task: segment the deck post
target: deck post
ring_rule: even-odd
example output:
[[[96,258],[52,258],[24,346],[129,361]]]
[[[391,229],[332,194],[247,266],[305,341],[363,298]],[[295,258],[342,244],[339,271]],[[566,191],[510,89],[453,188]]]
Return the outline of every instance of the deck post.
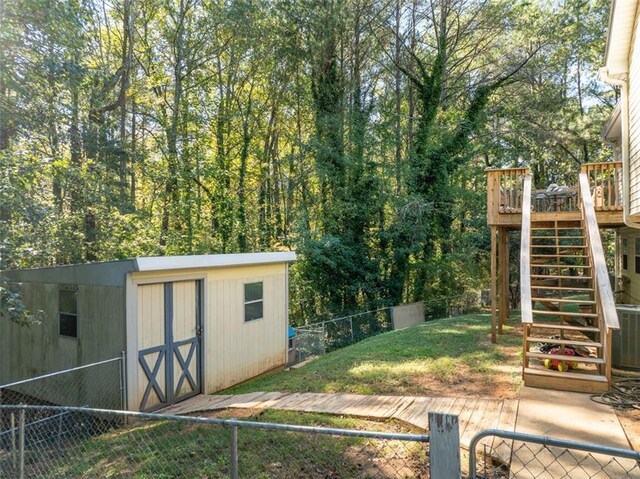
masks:
[[[491,228],[491,285],[491,337],[492,344],[497,342],[496,332],[497,318],[497,290],[496,286],[497,274],[497,267],[496,262],[497,250],[496,239],[497,227],[492,225]]]
[[[499,249],[498,253],[499,267],[499,314],[498,333],[502,334],[504,325],[508,316],[509,300],[509,286],[510,282],[509,273],[509,230],[506,228],[500,228],[499,233]]]
[[[429,454],[431,479],[457,479],[461,477],[460,449],[459,437],[459,423],[458,416],[438,413],[428,413],[429,427]]]

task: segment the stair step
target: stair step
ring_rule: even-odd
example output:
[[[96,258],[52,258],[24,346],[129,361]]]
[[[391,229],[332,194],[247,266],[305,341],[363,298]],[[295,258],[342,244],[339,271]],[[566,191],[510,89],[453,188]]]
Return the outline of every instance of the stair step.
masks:
[[[602,348],[603,344],[600,342],[592,341],[588,341],[569,339],[547,338],[541,338],[529,336],[525,338],[528,343],[534,342],[550,344],[564,345],[568,346],[591,347]]]
[[[573,317],[588,318],[586,317],[592,318],[596,318],[599,316],[594,313],[571,312],[561,311],[539,310],[534,309],[532,311],[533,314],[546,315],[560,316]]]
[[[555,370],[541,369],[529,368],[525,368],[524,373],[528,374],[552,377],[557,377],[561,376],[570,379],[577,379],[581,380],[607,383],[608,382],[605,376],[593,374],[589,374],[570,372],[560,372]]]
[[[533,221],[532,220],[532,225],[531,230],[533,231],[548,230],[582,230],[582,226],[554,226],[550,227],[532,226],[537,222]],[[543,222],[545,221],[540,221]]]
[[[533,278],[543,278],[562,279],[583,280],[590,280],[593,278],[590,276],[578,276],[556,275],[551,275],[535,274],[531,274],[530,277]]]
[[[551,354],[536,352],[530,352],[526,352],[526,356],[531,358],[544,359],[553,359],[562,360],[575,361],[583,363],[598,364],[603,364],[605,363],[604,359],[600,358],[593,357],[571,356],[564,355],[560,354]]]
[[[532,234],[532,239],[585,239],[585,236],[556,236],[558,235],[553,236],[533,235]]]
[[[584,249],[588,246],[584,245],[538,245],[532,244],[531,247],[534,248],[555,248],[574,249]]]
[[[563,258],[561,257],[570,258],[585,258],[589,257],[585,255],[567,254],[536,254],[538,253],[530,255],[533,258]]]
[[[567,303],[576,304],[586,304],[584,305],[596,304],[596,302],[592,300],[587,300],[569,299],[550,297],[547,298],[543,297],[532,297],[532,301],[547,302]]]
[[[532,286],[532,289],[536,289],[562,291],[570,291],[591,292],[595,289],[588,287],[579,287],[557,286],[551,286],[541,285],[539,286]]]
[[[599,328],[595,327],[587,326],[574,326],[565,324],[555,323],[532,323],[529,325],[533,328],[546,329],[553,329],[569,331],[592,332],[600,332]]]
[[[591,268],[591,265],[569,265],[561,264],[539,263],[531,263],[531,267],[539,267],[560,268],[570,268],[583,269],[587,269]]]

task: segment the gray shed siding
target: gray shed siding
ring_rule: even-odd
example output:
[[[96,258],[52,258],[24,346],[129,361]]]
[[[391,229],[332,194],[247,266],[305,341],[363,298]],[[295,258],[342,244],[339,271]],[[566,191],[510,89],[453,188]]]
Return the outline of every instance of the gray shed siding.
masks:
[[[41,324],[21,325],[5,320],[0,321],[0,385],[40,375],[119,356],[126,344],[125,315],[125,288],[118,286],[90,285],[78,284],[78,339],[63,337],[58,334],[58,285],[70,283],[46,283],[26,282],[21,285],[24,302],[29,309],[35,311],[42,310],[42,319]],[[91,387],[80,388],[88,393],[86,397],[78,397],[74,399],[79,403],[96,403],[91,398],[103,394],[96,386],[96,381],[91,379],[91,373],[81,380],[91,382]],[[45,400],[54,400],[54,398],[40,397]],[[74,380],[82,376],[77,374]],[[117,371],[116,367],[109,369]]]

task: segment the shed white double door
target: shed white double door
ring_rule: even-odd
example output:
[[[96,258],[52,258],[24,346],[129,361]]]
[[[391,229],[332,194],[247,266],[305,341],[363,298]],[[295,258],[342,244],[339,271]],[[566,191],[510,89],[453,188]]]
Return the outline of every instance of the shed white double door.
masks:
[[[202,280],[192,280],[140,285],[138,291],[138,396],[140,398],[139,411],[151,411],[174,403],[200,393],[201,389],[202,284]]]

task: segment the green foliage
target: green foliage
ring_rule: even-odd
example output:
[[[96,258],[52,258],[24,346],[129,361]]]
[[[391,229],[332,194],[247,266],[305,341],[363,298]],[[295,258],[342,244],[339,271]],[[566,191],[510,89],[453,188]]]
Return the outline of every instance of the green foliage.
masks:
[[[487,230],[484,221],[484,167],[529,163],[540,186],[556,175],[568,182],[578,163],[603,159],[608,155],[597,136],[616,94],[596,82],[595,74],[603,49],[607,4],[604,0],[574,0],[558,3],[493,0],[489,2],[403,1],[383,3],[355,1],[249,1],[87,0],[0,0],[0,233],[3,269],[118,259],[143,255],[222,253],[296,249],[301,259],[292,269],[292,316],[295,323],[433,296],[443,297],[486,285]]]
[[[42,320],[43,312],[39,310],[34,312],[30,311],[24,304],[19,284],[10,282],[3,282],[0,286],[0,319],[5,319],[23,325],[39,324]]]

